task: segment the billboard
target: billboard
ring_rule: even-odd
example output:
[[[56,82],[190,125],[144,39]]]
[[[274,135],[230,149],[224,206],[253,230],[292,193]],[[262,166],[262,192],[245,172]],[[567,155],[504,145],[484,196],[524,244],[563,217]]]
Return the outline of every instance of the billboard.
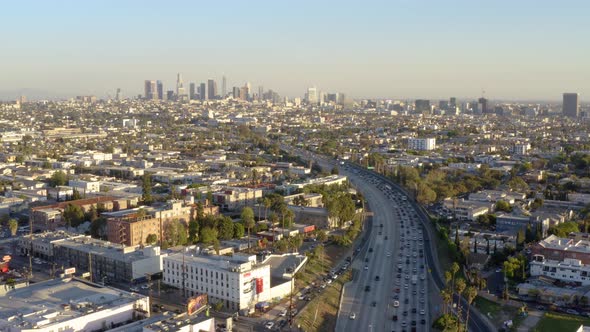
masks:
[[[256,294],[258,294],[262,293],[264,289],[263,286],[263,278],[257,278],[256,281]]]
[[[76,272],[76,268],[74,267],[70,268],[68,268],[64,270],[64,274],[74,274]]]
[[[208,303],[208,298],[207,294],[202,294],[198,295],[188,299],[187,306],[187,311],[188,315],[190,315],[196,312],[200,311],[201,308],[205,307]]]

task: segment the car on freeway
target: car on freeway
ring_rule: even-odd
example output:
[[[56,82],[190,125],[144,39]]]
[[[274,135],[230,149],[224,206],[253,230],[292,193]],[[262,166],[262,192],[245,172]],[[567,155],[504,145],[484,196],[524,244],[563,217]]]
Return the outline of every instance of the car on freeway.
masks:
[[[354,320],[356,319],[356,315],[355,312],[351,312],[349,316],[349,319]]]
[[[274,322],[270,321],[269,321],[267,322],[266,322],[264,326],[266,327],[264,328],[271,330],[274,326]]]
[[[400,304],[399,301],[394,301],[393,306],[395,307],[399,307]]]

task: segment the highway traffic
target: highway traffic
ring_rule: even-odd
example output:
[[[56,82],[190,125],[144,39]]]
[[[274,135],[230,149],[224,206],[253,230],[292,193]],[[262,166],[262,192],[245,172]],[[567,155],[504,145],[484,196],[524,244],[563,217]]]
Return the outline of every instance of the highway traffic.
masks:
[[[431,316],[428,303],[428,269],[424,255],[424,244],[421,226],[416,220],[417,216],[404,196],[394,191],[392,187],[369,173],[345,166],[341,168],[341,174],[347,175],[356,188],[363,193],[369,208],[374,214],[372,231],[366,244],[352,266],[356,273],[353,281],[346,286],[338,320],[337,331],[428,331],[431,324]]]

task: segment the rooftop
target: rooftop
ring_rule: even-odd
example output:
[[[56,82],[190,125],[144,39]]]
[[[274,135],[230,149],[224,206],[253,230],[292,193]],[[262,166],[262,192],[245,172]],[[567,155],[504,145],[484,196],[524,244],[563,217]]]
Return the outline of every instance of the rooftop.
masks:
[[[142,294],[135,294],[108,287],[105,287],[78,279],[55,279],[33,284],[27,287],[11,290],[4,296],[0,298],[0,330],[4,330],[17,326],[23,329],[34,329],[44,327],[94,312],[104,310],[127,303],[134,302],[142,298]]]
[[[146,246],[142,249],[138,246],[126,246],[101,240],[91,238],[90,236],[83,236],[85,237],[69,238],[55,243],[55,246],[66,247],[87,253],[91,253],[116,260],[116,261],[131,262],[145,258],[159,253],[159,247]],[[154,252],[150,254],[151,251],[155,251]]]

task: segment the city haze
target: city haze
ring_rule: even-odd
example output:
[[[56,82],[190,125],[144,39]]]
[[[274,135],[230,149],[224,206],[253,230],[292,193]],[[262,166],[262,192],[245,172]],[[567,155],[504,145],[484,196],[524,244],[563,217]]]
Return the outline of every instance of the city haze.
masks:
[[[82,3],[75,1],[52,3],[26,1],[2,5],[7,14],[0,23],[3,32],[0,42],[4,45],[0,70],[0,99],[14,99],[17,92],[29,89],[31,98],[70,96],[81,94],[94,94],[100,97],[113,96],[118,87],[126,97],[142,94],[142,82],[147,79],[163,80],[166,90],[174,85],[176,72],[181,72],[186,82],[200,82],[227,75],[229,86],[241,86],[247,81],[273,89],[282,95],[301,96],[307,87],[314,86],[329,91],[341,91],[354,98],[435,98],[480,96],[483,89],[489,98],[559,100],[563,91],[578,91],[583,101],[590,93],[589,47],[583,42],[590,33],[590,27],[585,16],[590,5],[583,1],[497,1],[490,3],[467,1],[369,1],[360,3],[347,1],[297,2],[258,1],[253,3],[236,1],[222,3],[178,1],[168,3],[144,1]]]

